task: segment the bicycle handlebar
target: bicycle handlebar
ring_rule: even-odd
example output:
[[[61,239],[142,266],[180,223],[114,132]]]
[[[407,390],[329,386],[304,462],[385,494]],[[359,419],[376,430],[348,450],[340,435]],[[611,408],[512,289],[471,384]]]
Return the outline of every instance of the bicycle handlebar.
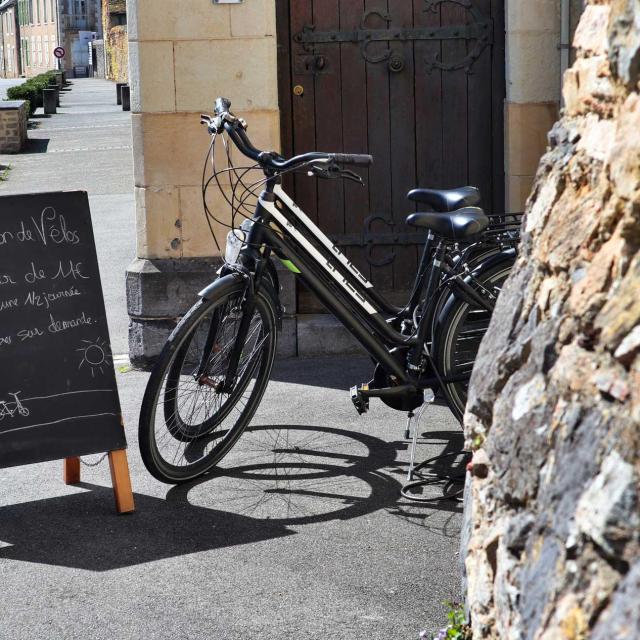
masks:
[[[201,122],[208,124],[209,133],[218,133],[225,130],[240,152],[251,159],[259,163],[262,167],[277,171],[283,171],[314,162],[335,163],[335,164],[367,167],[373,165],[373,156],[364,154],[355,154],[310,152],[287,159],[274,152],[265,152],[258,149],[252,144],[246,133],[247,123],[230,112],[231,103],[227,98],[220,97],[215,100],[214,111],[216,115],[213,119],[208,116],[201,116]]]

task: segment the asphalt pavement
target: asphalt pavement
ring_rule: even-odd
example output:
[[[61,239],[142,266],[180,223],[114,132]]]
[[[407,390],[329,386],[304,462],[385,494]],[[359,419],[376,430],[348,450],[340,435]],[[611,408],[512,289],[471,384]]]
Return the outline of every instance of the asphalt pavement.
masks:
[[[364,356],[280,361],[252,425],[213,476],[176,489],[155,481],[144,469],[137,448],[137,418],[148,374],[129,369],[123,358],[118,359],[117,376],[129,447],[128,452],[137,511],[129,516],[116,516],[107,463],[82,467],[83,484],[69,488],[61,482],[61,461],[0,470],[0,640],[64,639],[309,640],[414,640],[422,629],[437,630],[445,621],[445,601],[459,599],[458,549],[461,505],[450,500],[416,504],[399,497],[409,461],[408,441],[404,440],[405,416],[373,400],[369,414],[358,417],[349,399],[349,386],[371,378],[371,362]],[[74,80],[72,91],[64,93],[58,116],[37,119],[29,152],[18,156],[0,156],[0,162],[13,164],[8,181],[0,186],[0,194],[80,188],[89,191],[114,353],[126,353],[124,270],[135,253],[129,116],[116,108],[114,84],[97,80]],[[446,407],[428,407],[419,428],[418,460],[462,447],[461,430]],[[434,486],[423,497],[442,496],[443,486]]]

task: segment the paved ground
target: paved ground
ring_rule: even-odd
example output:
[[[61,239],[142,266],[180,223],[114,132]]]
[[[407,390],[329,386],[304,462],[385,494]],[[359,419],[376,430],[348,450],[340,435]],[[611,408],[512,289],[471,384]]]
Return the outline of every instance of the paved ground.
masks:
[[[83,485],[71,489],[61,484],[61,462],[0,470],[0,640],[65,639],[124,639],[325,640],[400,640],[416,638],[422,628],[434,630],[445,620],[443,601],[459,597],[457,554],[461,506],[453,502],[414,505],[398,497],[408,462],[403,416],[373,401],[371,414],[358,418],[348,398],[347,387],[370,377],[370,363],[365,357],[280,362],[253,425],[226,460],[220,474],[185,488],[171,489],[153,480],[143,467],[137,449],[136,427],[140,401],[148,375],[141,372],[117,372],[126,426],[137,513],[119,518],[114,512],[106,463],[83,470]],[[60,115],[38,122],[31,153],[9,158],[15,168],[0,193],[82,187],[89,190],[115,352],[126,349],[123,271],[134,252],[131,165],[128,116],[112,107],[113,85],[95,80],[76,80],[72,91],[64,95]],[[419,459],[458,448],[461,443],[460,431],[446,408],[429,407],[420,428]],[[428,495],[438,496],[442,488],[433,488]]]
[[[38,110],[29,131],[30,143],[26,152],[18,155],[0,155],[0,165],[11,165],[8,180],[0,183],[0,195],[41,191],[84,190],[88,192],[105,296],[105,300],[114,353],[123,354],[127,352],[127,331],[128,321],[123,287],[126,267],[135,255],[135,219],[132,170],[131,117],[115,104],[115,88],[112,82],[93,79],[75,79],[70,91],[63,91],[57,115],[45,116]]]

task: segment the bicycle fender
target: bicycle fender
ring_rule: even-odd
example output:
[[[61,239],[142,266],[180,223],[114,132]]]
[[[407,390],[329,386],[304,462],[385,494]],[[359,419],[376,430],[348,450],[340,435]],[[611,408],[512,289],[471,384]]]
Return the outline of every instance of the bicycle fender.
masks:
[[[240,291],[250,284],[250,276],[235,270],[228,270],[223,268],[220,277],[199,292],[198,296],[202,299],[210,301],[215,297],[221,295],[226,295],[234,291]],[[282,330],[282,323],[284,311],[277,294],[268,278],[262,280],[260,286],[271,300],[273,304],[276,317],[276,323],[278,330]]]
[[[511,248],[496,254],[490,255],[474,268],[472,272],[463,279],[465,283],[469,284],[473,279],[494,268],[503,264],[514,263],[517,253],[515,249]],[[454,304],[460,296],[455,291],[451,291],[447,297],[446,301],[441,305],[439,314],[436,320],[433,333],[434,345],[440,335]],[[437,353],[436,348],[433,353]]]
[[[210,300],[216,296],[226,294],[234,290],[241,290],[248,282],[248,277],[236,271],[227,272],[223,269],[220,277],[208,285],[197,294],[201,299]]]

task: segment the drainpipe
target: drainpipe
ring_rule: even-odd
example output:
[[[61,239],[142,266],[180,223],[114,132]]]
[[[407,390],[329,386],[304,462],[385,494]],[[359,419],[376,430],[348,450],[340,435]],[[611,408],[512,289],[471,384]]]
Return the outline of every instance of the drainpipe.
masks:
[[[0,11],[0,41],[2,44],[2,58],[0,62],[1,67],[0,68],[1,77],[6,77],[6,65],[5,60],[6,50],[5,52],[6,46],[4,30],[4,14]]]
[[[560,52],[560,69],[561,73],[560,82],[560,89],[561,100],[563,103],[562,89],[565,73],[569,67],[571,42],[570,41],[571,2],[571,0],[561,0],[561,15]]]
[[[62,31],[61,18],[62,14],[60,4],[61,0],[56,0],[56,11],[57,33],[57,40],[58,38],[57,47],[65,47],[62,39]],[[64,68],[61,68],[63,63],[61,59],[57,59],[57,63],[58,71],[64,71]]]

